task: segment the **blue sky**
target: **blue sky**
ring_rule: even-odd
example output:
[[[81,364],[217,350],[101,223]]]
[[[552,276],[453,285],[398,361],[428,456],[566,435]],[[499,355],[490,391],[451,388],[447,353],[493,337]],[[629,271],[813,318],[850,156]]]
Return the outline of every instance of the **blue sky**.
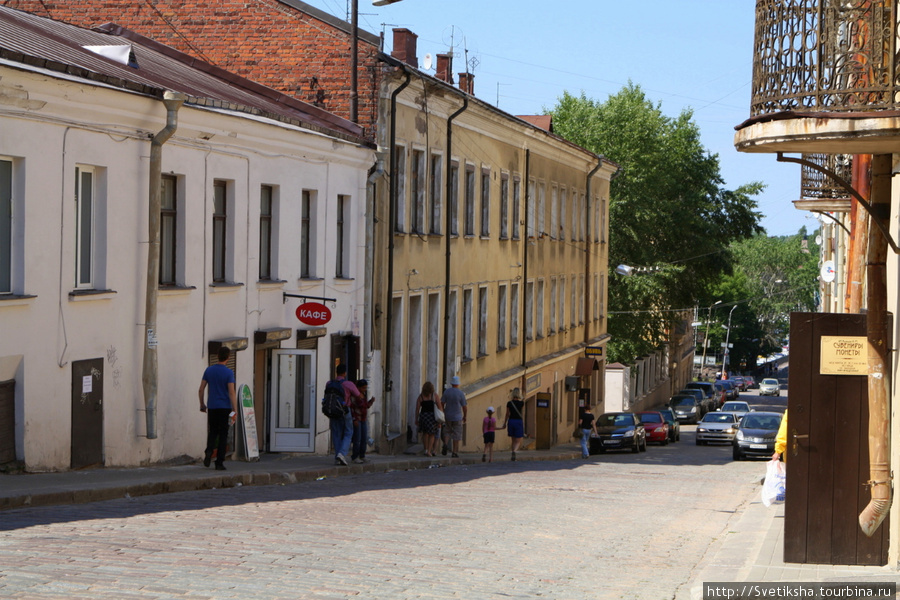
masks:
[[[462,71],[466,55],[475,77],[475,96],[513,114],[541,114],[565,91],[603,101],[631,81],[641,86],[651,100],[660,103],[664,113],[673,117],[686,108],[692,109],[706,148],[719,156],[725,187],[731,189],[752,181],[762,181],[768,188],[757,198],[765,229],[771,235],[793,235],[802,225],[813,231],[818,223],[790,203],[799,198],[800,172],[798,165],[777,163],[773,154],[748,155],[736,152],[733,145],[734,127],[749,117],[753,52],[755,0],[496,0],[404,0],[389,6],[373,7],[370,0],[359,0],[359,27],[377,35],[383,30],[389,52],[393,27],[405,27],[417,34],[420,66],[426,54],[434,55],[454,49],[454,72]],[[341,18],[347,18],[348,0],[304,0],[309,4]]]

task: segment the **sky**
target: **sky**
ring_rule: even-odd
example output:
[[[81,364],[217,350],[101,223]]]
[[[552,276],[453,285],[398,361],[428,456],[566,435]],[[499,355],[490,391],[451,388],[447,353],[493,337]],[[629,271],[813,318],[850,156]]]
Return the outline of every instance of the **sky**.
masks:
[[[734,127],[749,118],[753,54],[755,0],[451,0],[404,0],[388,6],[373,7],[370,0],[358,0],[360,28],[377,35],[385,32],[385,50],[390,53],[393,27],[406,27],[418,35],[417,55],[422,68],[425,56],[454,51],[453,73],[462,72],[466,57],[474,74],[475,96],[513,115],[544,114],[566,91],[602,102],[631,82],[640,86],[650,100],[660,104],[663,113],[672,117],[691,109],[705,148],[719,157],[726,190],[758,180],[768,187],[757,198],[764,228],[769,235],[792,235],[805,225],[812,232],[818,223],[808,212],[797,210],[791,202],[800,196],[800,166],[776,162],[774,154],[744,154],[733,149]],[[347,20],[349,0],[303,0],[310,5]]]

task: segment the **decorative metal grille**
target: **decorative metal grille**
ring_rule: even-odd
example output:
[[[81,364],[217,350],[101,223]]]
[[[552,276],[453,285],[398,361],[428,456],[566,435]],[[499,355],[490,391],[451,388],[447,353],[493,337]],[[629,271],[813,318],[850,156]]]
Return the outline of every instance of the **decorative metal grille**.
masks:
[[[831,178],[816,170],[804,165],[801,171],[801,197],[805,199],[843,199],[848,197],[848,192]],[[846,181],[851,183],[852,175],[852,155],[809,154],[803,156],[803,158],[826,168],[830,170]]]
[[[784,111],[874,111],[900,108],[900,82],[897,75],[897,0],[757,0],[756,11],[755,54],[751,114],[755,116]]]

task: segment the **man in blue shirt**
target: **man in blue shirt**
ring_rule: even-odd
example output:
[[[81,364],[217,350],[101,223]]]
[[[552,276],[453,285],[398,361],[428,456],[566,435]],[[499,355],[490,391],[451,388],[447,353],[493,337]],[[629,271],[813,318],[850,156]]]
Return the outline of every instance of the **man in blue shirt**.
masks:
[[[234,372],[227,366],[231,351],[228,347],[222,346],[218,351],[218,363],[206,368],[200,385],[199,392],[200,412],[207,412],[208,424],[208,434],[203,466],[209,467],[214,447],[217,452],[215,466],[215,470],[225,470],[224,459],[227,449],[227,441],[229,426],[234,423],[237,407]],[[209,390],[207,403],[204,403],[204,392],[208,385]]]

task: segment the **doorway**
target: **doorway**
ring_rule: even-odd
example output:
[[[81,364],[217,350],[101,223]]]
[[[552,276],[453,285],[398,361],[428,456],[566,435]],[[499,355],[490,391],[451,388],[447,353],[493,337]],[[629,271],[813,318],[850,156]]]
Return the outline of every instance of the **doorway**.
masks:
[[[316,406],[316,387],[315,376],[316,350],[281,349],[272,351],[271,365],[269,450],[273,452],[314,452]]]
[[[97,358],[72,362],[71,415],[71,469],[77,469],[102,464],[103,460],[103,358]]]

